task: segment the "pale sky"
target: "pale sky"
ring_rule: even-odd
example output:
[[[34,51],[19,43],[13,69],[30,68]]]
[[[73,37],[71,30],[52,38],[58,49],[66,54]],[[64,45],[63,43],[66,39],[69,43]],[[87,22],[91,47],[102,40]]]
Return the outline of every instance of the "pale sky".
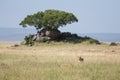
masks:
[[[43,11],[49,9],[53,9],[60,10],[73,13],[78,19],[79,21],[78,23],[68,24],[68,25],[61,28],[59,29],[63,31],[68,31],[74,33],[120,33],[120,0],[0,0],[0,28],[19,28],[23,27],[18,24],[27,16],[27,15],[35,13],[39,11]]]

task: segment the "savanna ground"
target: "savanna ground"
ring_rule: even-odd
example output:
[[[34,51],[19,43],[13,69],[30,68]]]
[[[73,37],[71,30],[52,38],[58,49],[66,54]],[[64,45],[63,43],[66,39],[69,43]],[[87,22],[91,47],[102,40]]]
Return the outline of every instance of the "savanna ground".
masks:
[[[107,44],[98,45],[90,44],[83,44],[85,43],[79,44],[59,43],[52,43],[48,44],[44,43],[30,47],[25,46],[13,47],[11,46],[17,43],[13,42],[0,42],[0,80],[120,80],[120,46],[110,46]],[[81,62],[79,61],[78,56],[80,56],[85,59],[83,60],[85,61]]]

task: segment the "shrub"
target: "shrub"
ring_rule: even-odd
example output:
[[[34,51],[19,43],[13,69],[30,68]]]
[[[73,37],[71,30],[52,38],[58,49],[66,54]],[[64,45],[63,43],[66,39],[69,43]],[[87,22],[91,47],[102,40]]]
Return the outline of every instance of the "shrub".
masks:
[[[65,32],[61,33],[59,38],[57,40],[53,40],[49,37],[45,36],[41,36],[38,42],[48,42],[48,43],[52,41],[66,42],[71,43],[80,43],[86,41],[90,43],[91,44],[99,44],[101,43],[97,40],[90,37],[84,36],[86,37],[81,37],[76,34],[72,34],[69,32]],[[30,35],[28,36],[27,36],[23,39],[25,39],[25,45],[29,45],[32,46],[34,42],[37,42],[37,40],[33,41],[35,40],[32,40],[34,36],[35,35]]]
[[[81,43],[83,41],[83,37],[78,36],[77,34],[73,34],[69,32],[65,32],[61,33],[59,40],[59,41],[72,43]]]
[[[113,42],[112,43],[111,41],[110,46],[117,46],[117,43]]]
[[[49,37],[41,37],[43,38],[39,41],[44,42],[49,42],[50,38],[49,40]]]
[[[91,39],[93,38],[89,39],[89,43],[93,44],[96,43],[94,44],[99,44],[99,41],[95,39]]]
[[[25,45],[29,45],[32,46],[33,44],[33,40],[32,42],[33,35],[28,35],[30,36],[25,36],[24,41],[25,39]]]
[[[83,40],[83,41],[87,41],[91,44],[101,44],[99,41],[90,37],[85,36]]]

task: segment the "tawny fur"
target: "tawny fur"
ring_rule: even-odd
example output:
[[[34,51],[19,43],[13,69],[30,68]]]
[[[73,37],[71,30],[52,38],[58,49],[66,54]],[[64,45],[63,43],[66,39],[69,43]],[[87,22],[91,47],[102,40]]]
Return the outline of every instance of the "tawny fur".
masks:
[[[84,60],[85,59],[80,56],[78,56],[80,62],[83,62]]]

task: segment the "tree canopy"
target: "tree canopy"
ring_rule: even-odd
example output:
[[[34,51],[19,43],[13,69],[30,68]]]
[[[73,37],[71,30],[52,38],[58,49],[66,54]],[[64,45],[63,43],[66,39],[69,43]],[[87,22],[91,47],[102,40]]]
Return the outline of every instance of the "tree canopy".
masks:
[[[60,26],[63,27],[65,25],[70,24],[74,22],[78,22],[78,20],[74,14],[63,11],[55,10],[45,10],[44,12],[40,11],[42,12],[38,12],[34,14],[30,15],[29,15],[26,17],[25,17],[23,21],[21,21],[20,25],[24,26],[22,27],[33,26],[37,29],[42,29],[40,28],[49,30],[53,29],[56,29],[60,27]]]

